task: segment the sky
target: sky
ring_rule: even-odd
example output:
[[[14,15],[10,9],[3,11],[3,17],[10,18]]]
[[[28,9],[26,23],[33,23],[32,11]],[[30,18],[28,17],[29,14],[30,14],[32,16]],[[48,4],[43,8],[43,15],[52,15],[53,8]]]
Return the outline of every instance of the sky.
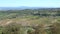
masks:
[[[18,7],[23,6],[36,7],[60,7],[60,0],[0,0],[0,7]]]

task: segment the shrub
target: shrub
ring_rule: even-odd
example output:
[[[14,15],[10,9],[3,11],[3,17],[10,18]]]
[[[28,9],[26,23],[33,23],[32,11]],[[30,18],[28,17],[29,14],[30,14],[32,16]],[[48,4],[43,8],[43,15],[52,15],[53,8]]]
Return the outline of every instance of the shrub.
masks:
[[[20,26],[21,28],[20,24],[12,23],[4,27],[2,34],[20,34]]]

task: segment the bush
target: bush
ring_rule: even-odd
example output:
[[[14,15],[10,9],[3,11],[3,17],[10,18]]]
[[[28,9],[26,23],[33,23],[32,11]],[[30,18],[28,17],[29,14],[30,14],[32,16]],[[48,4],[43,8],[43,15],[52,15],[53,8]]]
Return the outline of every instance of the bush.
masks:
[[[21,28],[20,24],[12,23],[4,27],[2,34],[20,34],[20,26]]]
[[[60,34],[60,23],[52,23],[54,24],[50,27],[52,27],[51,30],[52,34]]]

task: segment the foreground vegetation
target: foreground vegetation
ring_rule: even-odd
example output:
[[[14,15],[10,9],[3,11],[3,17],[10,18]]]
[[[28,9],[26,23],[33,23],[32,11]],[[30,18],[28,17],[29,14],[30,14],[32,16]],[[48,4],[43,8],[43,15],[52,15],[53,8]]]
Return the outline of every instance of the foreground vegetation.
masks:
[[[57,8],[54,9],[50,8],[52,9],[49,8],[47,9],[38,9],[30,10],[32,9],[19,10],[10,10],[4,11],[0,11],[0,34],[60,34],[60,12],[59,8],[55,9]]]

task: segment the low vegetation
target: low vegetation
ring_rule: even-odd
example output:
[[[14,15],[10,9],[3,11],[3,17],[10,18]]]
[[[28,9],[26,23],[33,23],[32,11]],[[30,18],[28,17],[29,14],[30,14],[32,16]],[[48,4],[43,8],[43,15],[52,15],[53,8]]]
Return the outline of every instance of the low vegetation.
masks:
[[[52,7],[51,9],[49,8],[47,9],[36,9],[30,10],[32,9],[19,10],[10,10],[4,11],[0,11],[0,34],[60,34],[60,10],[58,10],[58,8],[53,9]]]

